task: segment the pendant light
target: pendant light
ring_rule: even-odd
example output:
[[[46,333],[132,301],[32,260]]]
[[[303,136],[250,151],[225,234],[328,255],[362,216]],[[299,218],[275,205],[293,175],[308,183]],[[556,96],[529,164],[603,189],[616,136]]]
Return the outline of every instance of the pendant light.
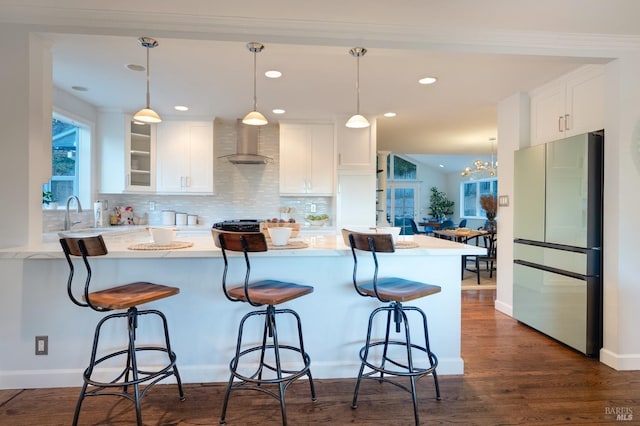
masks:
[[[360,93],[359,88],[359,63],[360,57],[364,56],[367,51],[364,47],[353,47],[349,52],[352,56],[356,58],[357,62],[357,68],[356,91],[356,114],[351,117],[346,123],[346,127],[351,128],[365,128],[370,126],[370,124],[366,118],[360,114],[360,101],[359,97]]]
[[[162,121],[159,115],[155,111],[151,109],[150,105],[149,74],[150,76],[149,65],[149,49],[157,47],[158,43],[155,39],[148,37],[140,37],[138,40],[141,46],[146,47],[146,59],[147,63],[146,70],[146,107],[138,111],[133,117],[134,120],[145,123],[158,123]]]
[[[256,80],[256,55],[264,49],[264,45],[260,43],[256,42],[249,42],[246,46],[249,51],[253,53],[254,57],[254,69],[253,92],[253,110],[244,117],[242,121],[244,124],[257,126],[264,125],[268,123],[267,119],[259,112],[257,110]]]

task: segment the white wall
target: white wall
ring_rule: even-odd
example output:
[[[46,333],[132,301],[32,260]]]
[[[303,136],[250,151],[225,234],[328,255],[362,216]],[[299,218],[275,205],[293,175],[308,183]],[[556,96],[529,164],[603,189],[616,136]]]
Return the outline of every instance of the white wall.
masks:
[[[0,210],[0,247],[11,247],[40,239],[41,229],[41,186],[51,174],[51,87],[45,83],[51,80],[51,57],[48,45],[38,36],[32,35],[18,26],[3,24],[0,28],[0,56],[4,58],[0,73],[0,126],[3,130],[0,139],[0,192],[3,204],[8,207]]]
[[[498,108],[498,152],[500,171],[498,178],[498,195],[506,195],[509,199],[509,206],[499,208],[499,247],[497,263],[497,268],[500,272],[497,276],[497,291],[495,305],[497,309],[512,316],[513,304],[513,215],[514,185],[513,181],[514,171],[514,152],[519,149],[529,144],[530,136],[530,119],[529,96],[525,93],[517,93],[499,102]]]

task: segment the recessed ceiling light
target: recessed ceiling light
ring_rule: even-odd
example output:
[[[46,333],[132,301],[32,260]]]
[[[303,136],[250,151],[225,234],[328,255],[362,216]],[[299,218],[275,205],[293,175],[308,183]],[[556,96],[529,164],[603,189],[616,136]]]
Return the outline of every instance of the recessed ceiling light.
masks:
[[[177,105],[173,107],[175,108],[174,109],[178,111],[187,111],[190,109],[187,106]]]
[[[132,71],[136,71],[139,72],[144,71],[146,70],[145,66],[136,64],[130,64],[126,65],[126,68]]]
[[[280,78],[282,75],[283,74],[279,71],[275,70],[269,70],[265,72],[265,76],[269,78]]]
[[[81,86],[72,86],[71,88],[76,91],[83,92],[89,91],[88,90],[88,88]]]
[[[275,109],[271,111],[275,114],[284,114],[286,111],[283,109]]]
[[[444,168],[444,165],[443,164],[439,164],[439,165],[440,168]]]
[[[438,78],[434,77],[424,77],[419,80],[419,83],[425,85],[432,84],[436,82]]]
[[[388,117],[396,117],[397,114],[394,112],[387,112],[383,114],[385,115],[383,116]]]

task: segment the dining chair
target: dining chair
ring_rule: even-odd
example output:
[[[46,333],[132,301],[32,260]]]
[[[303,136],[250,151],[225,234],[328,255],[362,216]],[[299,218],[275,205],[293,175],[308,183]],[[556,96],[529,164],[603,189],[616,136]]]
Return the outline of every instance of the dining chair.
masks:
[[[461,278],[464,278],[464,272],[468,271],[476,274],[477,285],[480,285],[480,279],[481,263],[485,263],[486,270],[489,272],[489,277],[493,279],[493,271],[497,269],[495,268],[497,257],[497,233],[487,233],[472,236],[465,238],[463,242],[464,244],[473,245],[486,248],[487,250],[486,254],[482,255],[466,255],[462,256],[462,265]],[[470,262],[473,264],[473,268],[468,267]]]

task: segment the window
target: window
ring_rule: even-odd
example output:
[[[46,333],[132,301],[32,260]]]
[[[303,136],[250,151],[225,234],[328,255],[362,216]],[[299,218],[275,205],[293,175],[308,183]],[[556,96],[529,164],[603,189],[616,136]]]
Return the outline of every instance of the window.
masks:
[[[91,197],[90,193],[91,189],[90,180],[90,131],[88,126],[67,118],[55,113],[52,122],[52,178],[43,185],[43,192],[51,192],[54,200],[62,204],[70,195],[77,195],[85,206],[89,205]]]
[[[387,157],[387,179],[411,180],[415,180],[417,176],[417,165],[396,155],[392,154]]]
[[[480,205],[480,197],[486,195],[492,195],[497,198],[497,187],[498,185],[496,177],[495,178],[487,179],[463,182],[461,184],[460,193],[461,217],[464,218],[479,219],[486,218],[486,214]]]
[[[417,164],[396,155],[392,154],[387,157],[387,189],[386,193],[387,219],[392,226],[398,226],[402,227],[402,234],[411,234],[413,233],[409,219],[414,219],[420,202],[419,182],[416,180],[417,176]]]

